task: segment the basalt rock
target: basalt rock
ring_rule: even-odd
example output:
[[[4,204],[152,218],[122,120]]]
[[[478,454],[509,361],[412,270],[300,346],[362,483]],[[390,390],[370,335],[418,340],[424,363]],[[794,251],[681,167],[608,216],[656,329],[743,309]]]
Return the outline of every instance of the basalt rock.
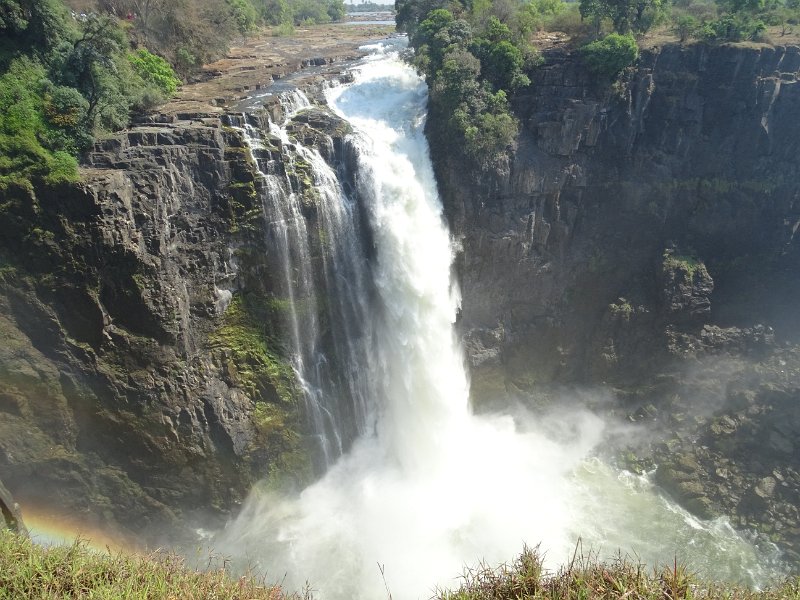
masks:
[[[742,527],[759,527],[795,553],[800,544],[792,503],[795,499],[796,448],[798,403],[790,381],[776,379],[779,362],[795,352],[800,339],[800,320],[794,306],[800,294],[800,243],[796,234],[800,218],[800,82],[800,47],[678,45],[643,50],[639,61],[613,84],[600,84],[582,65],[579,55],[560,48],[544,52],[545,64],[529,74],[533,83],[511,99],[522,128],[509,159],[493,166],[465,168],[463,151],[451,140],[436,137],[441,128],[429,127],[432,157],[447,216],[460,243],[457,265],[463,301],[459,324],[470,356],[473,403],[478,407],[516,400],[535,405],[549,398],[548,387],[578,383],[611,387],[616,397],[612,412],[659,425],[662,447],[655,455],[659,481],[683,504],[700,515],[732,514]],[[736,424],[733,434],[714,433],[715,419],[728,415]],[[750,382],[737,392],[727,389],[722,370]],[[674,464],[685,455],[693,468]]]
[[[147,543],[191,541],[194,528],[221,525],[257,480],[267,477],[284,485],[299,484],[311,475],[300,389],[281,340],[281,321],[268,303],[277,269],[267,247],[266,224],[259,193],[261,182],[241,131],[213,115],[192,114],[164,120],[156,118],[97,142],[86,155],[80,184],[13,191],[4,198],[0,228],[0,465],[4,480],[22,506],[43,509]],[[299,121],[305,139],[330,139],[316,127],[329,127],[332,135],[342,137],[342,123],[332,115]],[[259,150],[281,163],[285,149],[277,138]],[[248,116],[253,126],[267,131],[266,114]],[[325,148],[331,159],[342,140]]]
[[[0,513],[3,518],[4,528],[8,529],[20,535],[27,536],[28,533],[21,516],[18,504],[15,503],[10,493],[0,480]]]

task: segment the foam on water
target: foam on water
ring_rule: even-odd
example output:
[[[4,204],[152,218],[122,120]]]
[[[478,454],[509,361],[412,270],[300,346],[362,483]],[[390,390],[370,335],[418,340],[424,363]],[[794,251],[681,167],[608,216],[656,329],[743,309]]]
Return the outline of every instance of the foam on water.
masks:
[[[385,598],[387,585],[396,600],[429,597],[435,585],[452,586],[465,565],[510,561],[523,547],[540,543],[552,567],[569,558],[578,538],[605,557],[629,550],[648,562],[671,563],[675,554],[694,564],[699,560],[714,574],[756,583],[767,574],[772,549],[759,550],[721,521],[705,523],[693,519],[660,496],[648,480],[616,471],[591,457],[605,435],[604,421],[586,410],[535,418],[523,415],[473,416],[468,408],[468,382],[462,350],[452,331],[460,298],[451,274],[454,247],[443,217],[423,132],[427,91],[423,80],[397,56],[396,48],[382,46],[356,70],[354,83],[329,89],[328,103],[355,128],[349,142],[359,156],[355,183],[369,221],[376,251],[371,270],[378,298],[371,306],[372,339],[369,363],[360,367],[370,384],[367,410],[376,426],[364,429],[350,451],[340,458],[321,479],[293,498],[253,492],[239,516],[216,541],[217,551],[234,554],[294,590],[307,581],[326,599]]]

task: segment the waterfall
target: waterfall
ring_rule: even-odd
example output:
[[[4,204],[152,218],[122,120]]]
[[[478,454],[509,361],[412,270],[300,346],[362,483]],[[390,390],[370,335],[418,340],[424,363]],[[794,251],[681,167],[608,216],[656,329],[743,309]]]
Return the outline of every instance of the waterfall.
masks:
[[[297,144],[276,125],[275,135],[312,169],[315,187],[319,190],[317,225],[329,241],[321,281],[305,273],[307,226],[300,223],[302,210],[279,177],[260,164],[265,182],[275,176],[268,213],[294,303],[318,301],[316,290],[324,289],[331,309],[342,317],[333,347],[348,359],[347,393],[329,387],[316,369],[324,356],[315,323],[293,307],[296,363],[324,438],[336,438],[337,414],[351,413],[358,425],[354,444],[332,463],[323,477],[296,496],[280,496],[258,489],[250,495],[236,519],[216,539],[214,548],[295,591],[307,581],[322,599],[387,598],[386,588],[396,600],[430,597],[435,585],[454,586],[465,565],[510,561],[524,545],[541,543],[552,567],[569,558],[578,538],[603,558],[615,555],[620,547],[634,550],[644,561],[666,563],[678,552],[698,568],[731,579],[763,576],[764,555],[722,521],[698,522],[657,493],[649,480],[616,471],[591,456],[606,434],[603,419],[577,406],[534,417],[524,413],[473,416],[468,407],[468,382],[462,349],[452,333],[460,296],[451,274],[454,247],[443,217],[423,132],[427,91],[424,81],[399,58],[397,45],[381,44],[354,72],[354,83],[329,89],[327,103],[355,129],[347,141],[356,160],[354,200],[344,193],[335,173],[316,152]],[[366,219],[374,246],[367,261],[352,220]],[[329,442],[331,458],[343,447]]]
[[[371,427],[367,399],[375,395],[363,370],[370,365],[371,348],[370,289],[367,264],[360,234],[360,218],[357,207],[344,193],[336,175],[317,149],[308,148],[290,137],[286,127],[291,118],[311,105],[303,91],[294,90],[280,95],[283,123],[269,122],[269,133],[274,140],[266,140],[245,114],[233,124],[240,132],[258,173],[258,186],[267,228],[267,247],[274,249],[280,271],[280,305],[285,307],[285,324],[291,344],[292,364],[300,383],[312,432],[317,441],[318,461],[323,470],[331,465],[349,446],[353,439]],[[296,191],[292,178],[308,175],[313,192],[313,210],[303,204],[309,201]],[[281,148],[279,156],[265,151],[275,140]],[[320,316],[324,317],[329,339],[326,343]]]

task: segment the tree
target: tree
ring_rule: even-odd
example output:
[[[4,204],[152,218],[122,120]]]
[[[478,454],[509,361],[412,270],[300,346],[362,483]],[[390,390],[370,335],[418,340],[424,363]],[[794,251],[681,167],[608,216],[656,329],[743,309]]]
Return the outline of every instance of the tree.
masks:
[[[694,36],[698,29],[699,25],[699,21],[694,16],[686,14],[679,17],[675,22],[674,28],[680,39],[680,42],[683,43],[690,37]]]
[[[57,0],[0,0],[0,68],[4,67],[3,55],[10,57],[18,53],[35,54],[41,59],[46,59],[51,51],[68,37],[70,33],[68,28],[66,10],[63,4]]]
[[[626,34],[631,31],[644,32],[654,24],[662,14],[663,8],[662,0],[580,0],[580,13],[583,18],[593,18],[599,30],[599,23],[606,18],[611,19],[615,31],[621,34]]]
[[[638,59],[639,54],[638,47],[632,36],[612,33],[602,39],[595,41],[583,47],[581,53],[583,59],[588,68],[600,77],[611,79]]]
[[[243,39],[255,28],[256,22],[256,12],[251,3],[247,0],[229,0],[229,3],[234,21],[236,25],[236,29]]]
[[[345,5],[343,0],[328,0],[327,13],[330,19],[335,22],[340,21],[344,19],[346,15]]]

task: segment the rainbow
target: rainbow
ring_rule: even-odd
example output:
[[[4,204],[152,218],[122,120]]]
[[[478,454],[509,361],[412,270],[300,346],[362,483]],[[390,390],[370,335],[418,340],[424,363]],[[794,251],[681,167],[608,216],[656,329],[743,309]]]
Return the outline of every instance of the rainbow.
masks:
[[[139,554],[142,550],[123,538],[107,531],[82,523],[79,519],[66,517],[62,514],[29,505],[21,505],[20,510],[23,519],[32,540],[41,545],[70,545],[79,540],[91,549],[102,552],[123,552],[127,554]]]

